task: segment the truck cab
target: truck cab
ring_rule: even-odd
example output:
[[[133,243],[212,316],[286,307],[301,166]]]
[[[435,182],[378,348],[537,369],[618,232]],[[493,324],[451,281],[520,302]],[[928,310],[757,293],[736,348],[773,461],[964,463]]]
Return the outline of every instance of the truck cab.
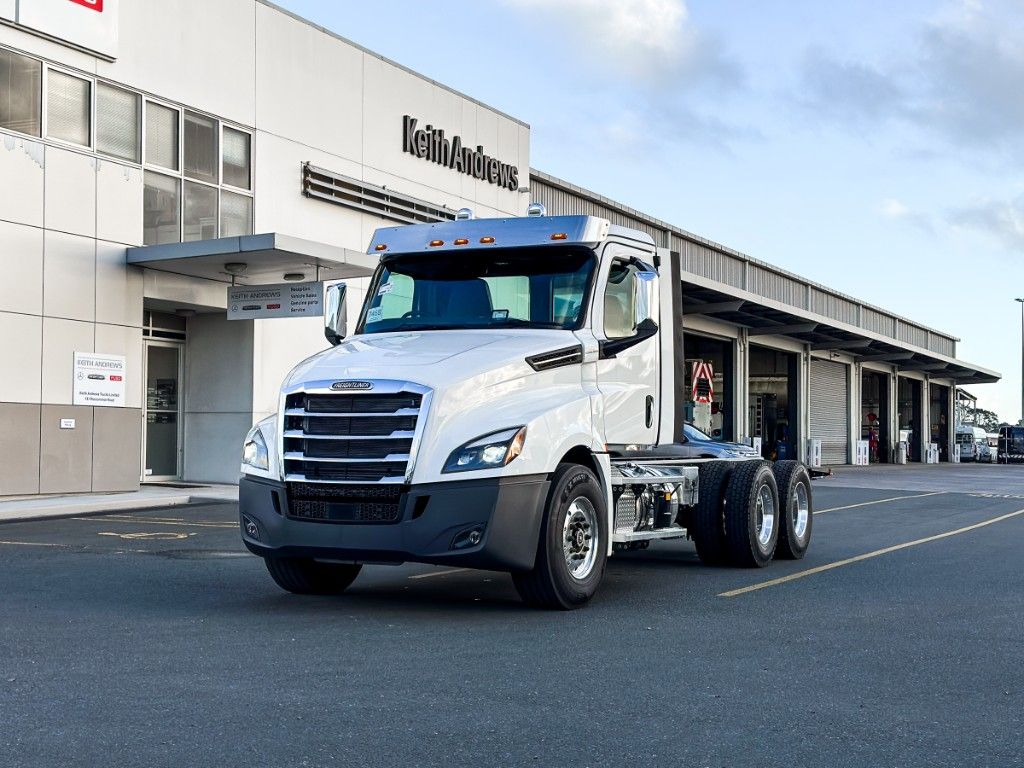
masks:
[[[363,563],[421,562],[509,571],[527,603],[565,609],[584,604],[597,590],[607,557],[617,549],[641,547],[658,538],[694,537],[703,559],[764,566],[778,551],[801,557],[810,539],[810,484],[806,469],[796,462],[729,461],[709,463],[686,459],[683,443],[681,307],[678,298],[678,265],[646,235],[591,216],[538,215],[508,219],[471,219],[379,229],[368,249],[379,258],[351,335],[345,327],[347,288],[337,284],[328,290],[326,333],[332,347],[298,364],[282,384],[278,414],[257,424],[245,439],[240,486],[241,531],[247,548],[264,558],[276,583],[293,592],[337,592],[349,585]],[[727,495],[736,509],[729,522]]]

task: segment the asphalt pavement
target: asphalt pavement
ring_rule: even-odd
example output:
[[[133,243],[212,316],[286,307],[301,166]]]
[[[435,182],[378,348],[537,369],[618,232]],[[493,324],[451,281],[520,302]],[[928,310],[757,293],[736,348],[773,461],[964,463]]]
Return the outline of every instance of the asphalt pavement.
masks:
[[[240,544],[234,503],[0,525],[0,766],[624,766],[1018,766],[1024,761],[1024,467],[1008,467],[1021,494],[947,491],[937,472],[933,489],[846,488],[842,479],[815,481],[814,538],[807,558],[758,570],[704,568],[688,542],[667,542],[612,559],[599,594],[587,608],[569,613],[537,612],[522,607],[506,574],[419,566],[368,566],[347,594],[335,597],[301,597],[282,593]]]

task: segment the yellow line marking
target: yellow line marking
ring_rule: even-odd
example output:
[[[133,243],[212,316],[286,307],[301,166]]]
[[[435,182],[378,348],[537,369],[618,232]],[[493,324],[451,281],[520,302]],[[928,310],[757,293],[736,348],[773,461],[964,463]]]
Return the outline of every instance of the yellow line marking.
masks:
[[[1017,511],[954,530],[900,544],[895,545],[809,569],[785,576],[719,594],[718,597],[733,597],[785,583],[893,552],[965,533],[1024,514],[1024,508]]]
[[[239,526],[235,523],[191,522],[127,516],[122,517],[106,516],[96,516],[94,517],[77,517],[71,519],[81,521],[91,521],[140,524],[145,525],[149,524],[209,528],[235,529]]]
[[[414,580],[429,578],[448,575],[470,570],[466,568],[458,568],[454,569],[438,571],[410,576],[407,578]]]
[[[921,494],[887,498],[843,506],[817,510],[813,514],[817,515],[822,513],[838,511],[879,504],[907,499],[922,498],[932,496],[945,494],[947,492],[931,492]]]
[[[28,542],[16,541],[0,540],[0,545],[36,546],[39,547],[64,547],[68,545],[56,543],[46,543]]]

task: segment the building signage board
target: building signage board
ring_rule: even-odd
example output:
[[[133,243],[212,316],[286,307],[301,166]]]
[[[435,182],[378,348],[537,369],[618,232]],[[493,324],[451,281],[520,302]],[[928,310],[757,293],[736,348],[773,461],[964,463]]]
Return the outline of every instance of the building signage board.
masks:
[[[125,407],[125,395],[126,358],[122,356],[85,352],[75,352],[73,370],[73,405],[92,406]]]
[[[112,59],[117,57],[118,49],[118,0],[18,0],[16,23]]]
[[[403,118],[403,151],[412,155],[513,191],[517,191],[519,186],[519,169],[514,165],[502,162],[486,154],[482,145],[474,147],[464,144],[461,136],[446,137],[443,130],[428,124],[420,128],[418,119],[406,114]]]
[[[233,286],[228,289],[228,320],[241,320],[322,316],[324,309],[324,293],[323,282],[307,282],[252,286]]]

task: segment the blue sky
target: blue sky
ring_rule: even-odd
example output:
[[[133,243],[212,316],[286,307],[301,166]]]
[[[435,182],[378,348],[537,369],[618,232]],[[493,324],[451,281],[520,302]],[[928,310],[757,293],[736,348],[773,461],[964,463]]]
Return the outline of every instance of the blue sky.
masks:
[[[762,3],[751,0],[495,0],[491,2],[333,2],[326,0],[277,0],[285,7],[394,60],[524,120],[531,125],[531,164],[694,232],[962,338],[957,356],[1004,373],[1001,384],[973,387],[981,405],[1014,422],[1020,415],[1020,307],[1012,298],[1024,295],[1024,6],[1021,0],[870,1]]]

